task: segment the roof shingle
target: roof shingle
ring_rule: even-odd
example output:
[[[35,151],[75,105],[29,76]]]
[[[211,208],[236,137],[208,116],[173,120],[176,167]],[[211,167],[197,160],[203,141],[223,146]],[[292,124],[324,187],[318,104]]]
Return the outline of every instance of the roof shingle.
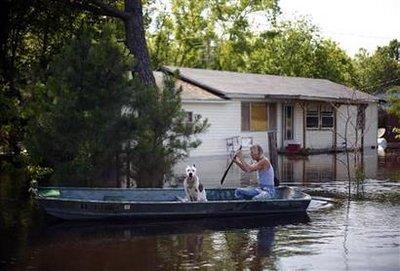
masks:
[[[376,97],[331,81],[323,79],[317,79],[258,74],[244,73],[191,68],[165,66],[162,70],[172,73],[178,70],[181,79],[197,86],[208,90],[224,98],[259,97],[263,97],[273,99],[284,99],[319,100],[359,103],[370,103],[379,101]]]

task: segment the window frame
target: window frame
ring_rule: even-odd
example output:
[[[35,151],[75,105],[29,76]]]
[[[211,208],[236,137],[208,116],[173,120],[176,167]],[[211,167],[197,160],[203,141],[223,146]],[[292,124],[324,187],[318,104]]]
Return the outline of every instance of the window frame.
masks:
[[[320,113],[321,121],[320,125],[321,129],[330,129],[334,127],[334,110],[333,106],[329,105],[321,105],[320,108]],[[329,125],[326,125],[326,121],[328,121]]]
[[[332,105],[328,104],[311,104],[307,106],[306,113],[306,129],[309,130],[329,130],[333,128],[334,128],[335,122],[335,115],[334,113],[335,109]],[[313,120],[311,124],[309,121],[309,118]],[[311,108],[312,110],[309,109]]]
[[[194,115],[193,111],[184,111],[186,115],[185,116],[185,122],[188,123],[193,123],[194,119]]]
[[[293,140],[294,138],[294,114],[295,108],[293,104],[284,104],[283,107],[283,126],[284,140]]]
[[[265,102],[260,102],[251,101],[247,102],[241,102],[241,131],[244,132],[257,132],[268,131],[269,127],[269,104]],[[260,125],[266,125],[265,126],[265,128],[257,129],[256,124],[259,125],[260,123],[257,124],[256,120],[252,118],[260,115],[253,114],[252,112],[256,110],[256,107],[260,107],[261,105],[265,108],[262,109],[265,110],[265,118],[261,121],[265,122]]]
[[[306,128],[309,129],[319,129],[319,106],[317,105],[308,105],[306,110]],[[313,119],[313,120],[310,124],[309,119]],[[312,109],[314,110],[310,110],[310,106]],[[316,118],[316,122],[315,120]]]

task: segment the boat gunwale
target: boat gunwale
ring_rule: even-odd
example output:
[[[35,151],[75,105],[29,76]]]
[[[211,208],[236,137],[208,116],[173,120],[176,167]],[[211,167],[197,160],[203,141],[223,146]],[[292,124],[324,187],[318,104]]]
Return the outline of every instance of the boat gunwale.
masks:
[[[151,200],[128,200],[124,198],[118,199],[98,199],[79,198],[79,192],[72,198],[70,193],[63,197],[62,191],[65,187],[40,187],[45,195],[39,193],[35,198],[47,214],[65,220],[91,220],[126,219],[133,220],[152,219],[189,218],[220,217],[258,215],[278,215],[294,213],[306,213],[309,205],[312,199],[310,195],[296,188],[285,186],[281,186],[282,189],[288,188],[295,191],[296,198],[273,198],[261,200],[241,199],[228,199],[201,201],[193,202],[189,201],[185,201],[180,197],[175,195],[175,201],[170,198],[166,198],[155,201],[151,197]],[[182,192],[183,188],[169,188],[165,189],[161,188],[146,189],[128,188],[101,188],[97,191],[129,191],[134,190],[139,192],[144,191],[178,191]],[[88,187],[82,188],[71,187],[66,190],[76,190],[84,191],[83,197],[86,191],[93,191],[93,189]],[[45,194],[45,190],[56,189],[59,195]],[[222,188],[224,190],[232,190],[236,188]],[[220,188],[216,187],[212,189],[219,190]],[[155,207],[147,210],[147,207]]]
[[[301,198],[288,199],[272,198],[264,200],[242,200],[236,199],[228,200],[224,200],[192,201],[182,201],[178,200],[172,201],[173,200],[155,201],[129,201],[123,200],[125,201],[107,200],[91,200],[85,199],[67,198],[50,197],[46,197],[40,196],[35,198],[38,200],[53,201],[70,202],[89,203],[126,204],[204,204],[227,203],[247,203],[251,202],[258,203],[263,202],[267,203],[281,201],[289,202],[298,201],[309,201],[312,199],[311,196],[306,194],[306,196]]]
[[[264,202],[268,203],[273,202],[279,202],[283,201],[287,202],[300,201],[311,201],[312,197],[308,194],[295,188],[287,186],[279,186],[283,189],[287,188],[294,190],[303,197],[289,198],[272,198],[261,200],[237,199],[219,200],[197,201],[185,201],[178,197],[174,200],[150,200],[146,201],[140,200],[139,201],[133,200],[115,200],[93,199],[66,197],[60,197],[45,196],[38,194],[35,198],[39,200],[71,202],[85,203],[118,204],[150,204],[204,204],[227,203],[246,203],[253,202],[255,203]],[[61,191],[62,190],[77,190],[90,191],[94,190],[101,191],[139,191],[137,192],[145,191],[149,192],[154,191],[182,191],[184,188],[120,188],[94,187],[96,188],[86,187],[41,187],[38,189],[44,189],[49,190],[53,189]],[[213,187],[208,190],[233,190],[237,187]]]

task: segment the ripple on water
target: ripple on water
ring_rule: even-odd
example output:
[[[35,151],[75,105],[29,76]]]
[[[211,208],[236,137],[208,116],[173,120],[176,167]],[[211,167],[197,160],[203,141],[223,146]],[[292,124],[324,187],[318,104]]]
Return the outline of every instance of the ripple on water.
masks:
[[[323,209],[331,208],[334,206],[335,202],[333,199],[327,198],[317,197],[313,197],[307,210],[308,211],[315,211]]]

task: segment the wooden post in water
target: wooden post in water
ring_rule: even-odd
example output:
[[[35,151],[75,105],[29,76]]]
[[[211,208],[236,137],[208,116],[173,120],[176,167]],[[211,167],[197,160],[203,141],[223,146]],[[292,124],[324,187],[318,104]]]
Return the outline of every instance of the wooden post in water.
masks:
[[[275,130],[271,131],[269,131],[267,132],[268,136],[268,143],[270,158],[271,165],[273,166],[274,170],[275,178],[279,180],[280,179],[279,172],[278,160],[277,141],[277,131]]]

